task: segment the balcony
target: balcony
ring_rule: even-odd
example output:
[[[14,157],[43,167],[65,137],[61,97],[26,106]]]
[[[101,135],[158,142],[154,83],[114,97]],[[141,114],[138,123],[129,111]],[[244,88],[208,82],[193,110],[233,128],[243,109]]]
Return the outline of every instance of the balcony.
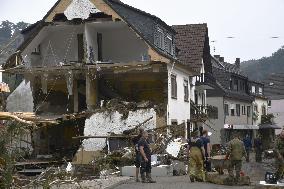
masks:
[[[218,108],[210,105],[202,105],[194,104],[194,102],[191,102],[191,121],[196,122],[205,122],[206,120],[213,119],[218,119]]]
[[[195,86],[198,88],[199,88],[203,90],[210,90],[214,88],[213,85],[216,80],[213,76],[213,75],[209,73],[204,73],[206,74],[201,74],[200,76],[196,76],[196,82]]]

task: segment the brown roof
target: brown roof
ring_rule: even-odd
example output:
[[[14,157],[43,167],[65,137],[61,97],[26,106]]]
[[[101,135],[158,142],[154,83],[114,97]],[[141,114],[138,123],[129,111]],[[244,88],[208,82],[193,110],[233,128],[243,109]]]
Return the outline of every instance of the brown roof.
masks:
[[[190,24],[188,25],[176,25],[172,26],[176,32],[175,38],[176,46],[179,51],[177,57],[183,64],[187,65],[191,68],[198,72],[200,72],[200,71],[202,64],[202,58],[203,58],[206,39],[208,36],[208,31],[207,24]]]

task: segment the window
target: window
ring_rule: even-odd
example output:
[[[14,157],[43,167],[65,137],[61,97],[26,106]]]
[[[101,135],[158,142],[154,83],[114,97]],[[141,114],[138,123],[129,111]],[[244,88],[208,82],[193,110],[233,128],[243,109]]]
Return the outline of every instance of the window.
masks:
[[[186,80],[184,80],[184,101],[187,102],[189,101],[189,92],[188,81]]]
[[[230,88],[228,88],[232,90],[233,88],[233,83],[231,78],[230,81]]]
[[[246,106],[242,106],[242,115],[246,115]]]
[[[257,112],[258,112],[258,106],[256,104],[254,107],[254,111]]]
[[[103,61],[103,57],[102,53],[103,55],[102,49],[103,47],[102,46],[103,42],[102,39],[103,41],[102,37],[102,33],[97,33],[97,39],[98,53],[98,61]]]
[[[259,87],[259,94],[263,95],[262,94],[263,92],[261,87]]]
[[[235,116],[235,109],[231,109],[231,116]]]
[[[173,41],[171,36],[169,35],[168,34],[165,40],[165,48],[166,52],[170,53],[168,54],[173,54]]]
[[[198,104],[198,93],[195,89],[194,94],[195,105],[196,104]]]
[[[262,107],[262,115],[266,115],[266,106],[264,104]]]
[[[236,115],[239,116],[240,116],[240,104],[236,104]]]
[[[225,115],[229,115],[229,108],[228,104],[225,104],[224,107],[224,111]]]
[[[202,93],[202,105],[205,105],[205,100],[206,98],[204,93]]]
[[[251,90],[252,94],[255,94],[255,86],[252,86]]]
[[[271,100],[269,100],[268,103],[268,107],[271,107]]]
[[[162,49],[164,49],[164,33],[162,29],[160,28],[158,28],[157,35],[157,46]]]
[[[178,125],[178,123],[176,119],[172,119],[171,121],[171,125],[176,126]]]
[[[175,75],[171,75],[171,97],[175,99],[177,99],[177,87],[176,76]]]
[[[236,78],[234,81],[234,87],[233,85],[234,88],[233,89],[237,91],[238,91],[238,80]]]
[[[249,106],[247,106],[247,117],[250,117],[251,115],[251,107]]]
[[[83,34],[77,34],[77,39],[78,47],[77,51],[78,49],[78,62],[83,62],[84,56],[84,38]]]

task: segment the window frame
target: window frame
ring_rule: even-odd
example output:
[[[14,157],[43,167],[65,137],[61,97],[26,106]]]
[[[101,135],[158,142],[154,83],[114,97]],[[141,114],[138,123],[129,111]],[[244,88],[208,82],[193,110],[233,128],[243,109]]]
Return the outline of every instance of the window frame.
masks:
[[[165,51],[170,54],[173,55],[173,37],[171,35],[167,34],[165,38],[164,47]]]
[[[160,49],[164,50],[165,48],[165,35],[163,30],[159,27],[157,29],[157,45]]]
[[[184,86],[183,84],[184,88],[184,100],[185,102],[189,102],[189,83],[187,79],[184,79]]]
[[[256,88],[255,86],[251,86],[251,93],[254,94],[255,94],[256,90],[255,92]]]
[[[171,74],[171,98],[173,99],[177,99],[177,76],[173,74]]]
[[[240,110],[240,104],[236,104],[236,116],[240,116],[241,115]]]
[[[251,112],[252,114],[251,110],[251,106],[247,106],[247,117],[251,117]]]
[[[242,105],[242,115],[246,115],[246,105]]]
[[[227,116],[229,116],[229,105],[228,104],[224,104],[224,114]]]
[[[231,116],[235,116],[235,109],[230,109],[230,114]]]

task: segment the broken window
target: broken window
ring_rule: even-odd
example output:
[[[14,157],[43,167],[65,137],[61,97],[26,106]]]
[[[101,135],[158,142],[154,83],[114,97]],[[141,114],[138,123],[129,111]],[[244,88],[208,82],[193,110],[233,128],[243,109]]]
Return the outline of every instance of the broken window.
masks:
[[[239,116],[240,116],[240,104],[236,104],[236,115]]]
[[[177,85],[176,76],[175,75],[171,75],[171,97],[175,99],[177,99]]]
[[[184,80],[184,101],[187,102],[189,101],[189,92],[188,81],[186,80]]]

